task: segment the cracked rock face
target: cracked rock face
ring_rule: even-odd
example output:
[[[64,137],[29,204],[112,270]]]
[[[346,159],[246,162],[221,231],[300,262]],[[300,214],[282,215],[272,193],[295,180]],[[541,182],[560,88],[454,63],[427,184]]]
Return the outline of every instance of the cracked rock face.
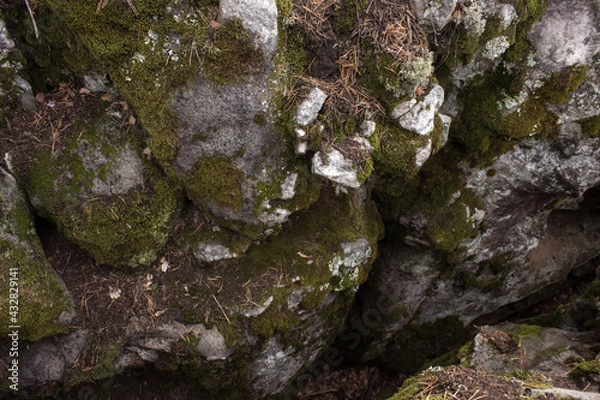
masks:
[[[41,244],[34,227],[34,222],[25,195],[21,190],[12,174],[0,167],[0,272],[5,278],[0,281],[0,288],[7,294],[14,292],[14,282],[21,283],[18,287],[18,304],[19,308],[18,319],[9,313],[9,301],[5,301],[0,304],[0,323],[1,321],[0,333],[7,335],[13,331],[8,327],[15,325],[22,325],[18,338],[33,341],[61,332],[74,315],[73,302],[63,282],[53,269],[45,257]]]

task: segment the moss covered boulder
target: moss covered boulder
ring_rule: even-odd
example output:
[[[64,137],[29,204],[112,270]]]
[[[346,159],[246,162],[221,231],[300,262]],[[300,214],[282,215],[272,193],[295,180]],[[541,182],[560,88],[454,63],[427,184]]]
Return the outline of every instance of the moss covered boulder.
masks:
[[[33,341],[52,335],[65,332],[65,327],[74,311],[71,297],[63,283],[47,261],[34,227],[33,218],[25,198],[14,177],[3,169],[0,170],[0,272],[2,277],[0,287],[5,295],[5,300],[0,305],[2,327],[0,328],[3,338],[17,327],[19,332],[19,339]]]
[[[309,184],[307,176],[300,171],[302,162],[296,159],[288,144],[292,137],[282,126],[284,115],[279,108],[283,93],[289,86],[290,73],[284,57],[275,56],[278,46],[278,12],[274,1],[266,1],[246,7],[244,2],[228,2],[202,1],[197,4],[155,1],[129,7],[119,2],[109,2],[94,16],[97,4],[92,1],[74,4],[60,0],[52,0],[48,3],[75,35],[102,64],[116,86],[135,110],[150,137],[149,144],[152,154],[169,176],[183,185],[188,196],[196,205],[228,228],[255,239],[262,237],[278,229],[291,213],[309,206],[315,199],[302,192]]]
[[[72,383],[105,378],[139,366],[154,364],[158,367],[181,372],[208,398],[267,398],[276,394],[291,394],[298,389],[290,385],[294,378],[326,351],[338,333],[360,285],[365,282],[376,254],[381,229],[376,209],[367,198],[364,189],[353,195],[339,194],[327,187],[313,206],[290,217],[280,233],[248,248],[244,257],[214,257],[191,266],[189,260],[202,249],[205,259],[220,252],[207,250],[209,232],[213,232],[210,244],[215,249],[234,251],[234,241],[228,241],[228,231],[214,232],[209,222],[201,226],[182,224],[173,244],[166,267],[161,266],[150,274],[129,279],[130,284],[122,286],[121,296],[115,298],[113,307],[131,295],[141,297],[142,307],[133,306],[134,311],[117,336],[99,343],[90,343],[87,348],[95,354],[94,367],[82,371],[74,368],[64,379]],[[148,314],[148,304],[161,308],[162,312]],[[205,235],[202,246],[187,246]],[[168,304],[160,301],[164,294],[168,299]],[[184,261],[175,261],[178,253]],[[181,270],[188,270],[187,275],[181,275]]]
[[[593,45],[583,38],[583,29],[564,30],[576,21],[598,25],[597,15],[590,4],[553,1],[546,4],[531,2],[526,11],[520,1],[493,7],[494,2],[474,5],[462,18],[477,12],[482,24],[472,60],[460,66],[446,64],[453,74],[485,57],[490,46],[492,28],[507,29],[518,20],[521,29],[527,29],[530,41],[518,60],[513,59],[515,48],[510,46],[486,64],[490,71],[479,70],[469,77],[444,83],[451,91],[458,90],[458,96],[444,103],[441,110],[456,105],[448,145],[426,162],[415,178],[381,179],[387,184],[375,186],[389,233],[373,272],[355,309],[357,322],[363,321],[374,313],[381,319],[368,329],[352,328],[368,339],[360,342],[359,355],[364,361],[382,355],[388,364],[414,367],[431,355],[442,352],[451,339],[460,341],[470,324],[480,318],[502,318],[508,304],[534,302],[540,299],[545,289],[566,279],[572,271],[587,271],[589,262],[599,255],[598,218],[592,210],[596,200],[595,188],[600,182],[598,158],[600,142],[583,130],[592,113],[591,105],[598,99],[591,87],[598,85],[598,64],[591,55]],[[549,44],[547,35],[558,25],[562,34],[573,52],[562,52]],[[440,335],[446,340],[432,340]]]
[[[30,166],[25,178],[27,192],[37,213],[57,225],[61,233],[100,263],[113,266],[133,268],[147,266],[155,260],[165,245],[174,219],[180,209],[180,190],[166,179],[162,172],[143,155],[140,141],[142,132],[135,128],[128,132],[120,127],[107,102],[99,104],[95,108],[73,120],[70,129],[65,129],[51,146],[38,149],[36,155],[38,162]]]

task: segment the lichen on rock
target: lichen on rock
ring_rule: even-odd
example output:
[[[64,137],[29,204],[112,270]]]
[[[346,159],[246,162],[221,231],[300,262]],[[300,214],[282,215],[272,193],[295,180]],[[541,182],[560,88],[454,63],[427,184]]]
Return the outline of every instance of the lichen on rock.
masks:
[[[24,195],[12,174],[0,167],[0,211],[0,272],[4,278],[0,286],[7,297],[0,307],[2,326],[0,332],[4,335],[11,333],[11,326],[19,326],[19,339],[35,341],[45,337],[65,332],[65,326],[73,315],[73,301],[63,282],[47,261],[39,239],[35,231],[32,215]]]
[[[39,164],[29,166],[27,174],[27,191],[34,207],[40,215],[55,223],[64,235],[101,263],[119,267],[135,268],[148,266],[157,259],[161,249],[165,246],[173,220],[180,207],[179,190],[151,162],[140,157],[141,150],[134,134],[142,134],[136,128],[128,135],[114,122],[101,105],[89,115],[73,121],[73,129],[54,148],[41,148],[37,153]]]

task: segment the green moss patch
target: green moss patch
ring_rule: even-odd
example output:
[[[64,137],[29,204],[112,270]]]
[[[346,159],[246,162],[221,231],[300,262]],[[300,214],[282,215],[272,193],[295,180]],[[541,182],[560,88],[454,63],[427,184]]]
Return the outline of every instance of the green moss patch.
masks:
[[[516,28],[516,35],[514,44],[509,48],[506,54],[507,61],[515,62],[524,59],[531,49],[531,46],[527,40],[527,36],[532,26],[541,16],[545,11],[547,7],[547,0],[504,0],[504,2],[511,4],[514,6],[520,18]]]
[[[373,207],[357,208],[347,196],[337,197],[327,190],[322,193],[320,200],[308,209],[294,214],[278,235],[270,237],[258,246],[250,247],[244,258],[232,265],[228,264],[227,269],[238,271],[238,281],[252,280],[263,274],[276,274],[286,283],[285,287],[277,288],[262,287],[252,293],[258,298],[265,299],[273,295],[273,300],[264,313],[251,318],[251,325],[253,332],[267,338],[279,331],[286,337],[292,328],[297,329],[300,323],[297,313],[288,308],[288,297],[294,289],[303,291],[300,307],[308,310],[318,307],[322,302],[327,294],[335,289],[332,282],[333,276],[330,267],[331,261],[337,256],[343,256],[342,243],[355,241],[361,238],[366,238],[370,245],[374,256],[380,228],[376,211]],[[352,297],[355,289],[367,279],[371,259],[367,264],[360,267],[355,281],[349,280],[342,289],[347,288]],[[296,283],[290,282],[296,278]]]
[[[525,99],[514,111],[507,115],[503,115],[503,105],[507,97],[520,95],[524,76],[518,71],[511,71],[501,68],[494,72],[475,77],[468,89],[464,90],[458,98],[464,106],[464,111],[452,124],[451,133],[467,150],[481,159],[491,159],[505,141],[524,138],[529,136],[550,137],[557,133],[557,116],[548,110],[548,103],[559,104],[567,100],[568,95],[581,86],[585,79],[587,72],[587,67],[571,67],[566,70],[549,78],[539,89]]]
[[[14,185],[15,191],[11,193],[10,184],[6,185],[7,181],[3,181],[5,191],[0,191],[5,197],[0,196],[0,267],[0,289],[5,295],[5,300],[0,303],[0,332],[4,337],[11,332],[10,325],[20,325],[19,339],[35,341],[47,336],[65,332],[65,328],[57,321],[61,313],[71,311],[72,307],[71,301],[46,258],[38,237],[35,232],[33,219],[24,197]]]
[[[581,121],[582,131],[584,135],[591,137],[600,137],[600,116],[594,116]]]
[[[571,378],[585,377],[589,377],[593,375],[600,375],[600,360],[594,360],[590,361],[585,361],[580,363],[574,368],[570,371],[569,376]]]
[[[242,207],[242,184],[244,180],[244,176],[243,171],[233,165],[231,159],[223,156],[213,156],[209,157],[200,158],[195,167],[184,178],[186,189],[189,197],[200,207],[205,208],[208,201],[213,202],[221,207],[227,207],[234,211],[239,211]]]
[[[148,160],[139,158],[140,146],[136,141],[136,134],[141,135],[135,129],[128,135],[118,129],[101,106],[82,118],[73,122],[72,131],[66,132],[54,149],[46,147],[36,150],[38,163],[30,166],[26,176],[27,190],[40,215],[56,224],[63,235],[101,263],[114,266],[135,267],[152,263],[166,243],[172,222],[180,207],[180,189],[164,177],[160,170]]]
[[[210,32],[202,65],[202,69],[207,79],[218,84],[224,84],[240,82],[250,75],[260,72],[264,66],[264,54],[254,44],[251,34],[243,28],[241,21],[236,19],[230,19],[224,24],[214,29],[214,32]]]

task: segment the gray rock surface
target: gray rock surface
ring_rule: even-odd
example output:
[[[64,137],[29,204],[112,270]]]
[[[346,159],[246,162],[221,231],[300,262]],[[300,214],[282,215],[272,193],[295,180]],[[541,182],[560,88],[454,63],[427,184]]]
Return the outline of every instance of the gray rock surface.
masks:
[[[451,21],[452,15],[456,8],[459,1],[455,0],[444,0],[440,1],[436,0],[410,0],[409,4],[412,10],[420,21],[420,23],[434,32],[439,32]]]
[[[357,175],[357,171],[353,162],[345,157],[336,149],[332,149],[328,151],[319,151],[313,156],[312,163],[312,172],[315,174],[345,187],[355,189],[359,188],[361,184],[358,179]]]
[[[30,84],[20,75],[23,66],[19,60],[18,53],[15,43],[9,35],[4,21],[0,19],[0,70],[7,79],[3,79],[0,85],[0,94],[3,98],[0,104],[0,116],[10,109],[11,103],[16,102],[25,110],[33,110],[37,103],[33,95]]]
[[[535,61],[550,72],[555,72],[572,65],[588,65],[592,63],[592,58],[597,54],[600,43],[599,18],[596,7],[593,3],[585,0],[564,1],[558,0],[553,0],[548,3],[548,8],[537,23],[532,28],[527,37],[535,51]]]
[[[20,370],[20,383],[24,388],[29,389],[57,383],[65,376],[67,369],[71,368],[86,346],[88,338],[88,332],[85,330],[80,330],[61,337],[58,341],[52,340],[41,341],[32,345],[24,352],[22,357],[23,363]]]
[[[240,19],[245,29],[249,30],[255,37],[258,45],[264,52],[272,57],[277,49],[278,38],[277,23],[277,9],[275,0],[221,0],[219,3],[219,18],[223,21],[233,18]]]
[[[260,185],[282,185],[287,177],[297,172],[288,166],[286,159],[287,153],[281,135],[277,134],[270,123],[256,123],[256,115],[268,116],[271,112],[269,106],[271,99],[268,77],[260,75],[237,85],[217,86],[208,84],[201,79],[189,89],[181,90],[171,107],[179,117],[182,128],[178,130],[180,146],[175,161],[175,168],[178,175],[184,178],[188,195],[202,210],[207,210],[222,221],[228,221],[231,228],[239,231],[243,234],[250,234],[245,227],[261,231],[281,225],[296,208],[286,207],[286,202],[292,202],[291,193],[261,192]],[[234,194],[228,196],[224,193],[208,192],[213,185],[205,182],[222,180],[217,174],[238,174],[236,187],[230,189]],[[199,170],[197,165],[204,165],[215,159],[221,160],[219,165],[228,164],[228,172],[207,166]],[[283,204],[271,210],[269,206],[256,213],[264,201],[283,199]],[[195,187],[196,180],[201,180],[205,186]]]
[[[434,130],[434,122],[436,114],[444,102],[444,91],[442,87],[436,84],[432,84],[427,94],[421,102],[413,99],[403,102],[397,105],[390,114],[391,118],[395,119],[403,128],[421,135],[428,135]]]

